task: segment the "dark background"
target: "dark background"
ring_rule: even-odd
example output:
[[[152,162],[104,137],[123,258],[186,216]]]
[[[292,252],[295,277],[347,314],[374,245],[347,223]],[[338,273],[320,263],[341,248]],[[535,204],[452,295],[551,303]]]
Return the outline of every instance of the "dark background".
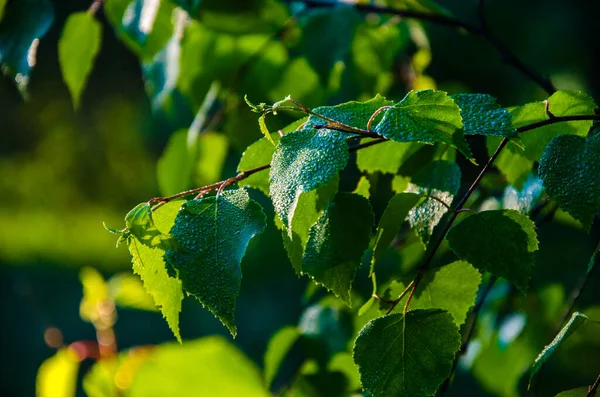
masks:
[[[65,20],[70,13],[87,9],[89,1],[55,1],[55,22],[39,46],[36,66],[31,75],[28,101],[24,101],[10,77],[0,76],[0,396],[33,396],[36,371],[42,361],[54,353],[43,341],[43,332],[49,325],[61,329],[66,342],[95,338],[94,327],[79,318],[79,302],[83,294],[77,273],[82,266],[97,267],[105,276],[130,269],[130,260],[125,246],[114,249],[115,237],[103,231],[102,222],[120,228],[124,214],[137,203],[158,195],[154,166],[172,131],[152,116],[137,58],[119,41],[101,11],[98,15],[104,26],[102,47],[82,99],[81,110],[74,112],[59,70],[56,44]],[[599,8],[596,1],[489,1],[488,12],[490,28],[517,54],[540,73],[551,76],[557,87],[581,89],[596,98],[600,97],[600,35],[596,32]],[[244,280],[237,310],[238,336],[235,342],[252,358],[260,364],[268,337],[282,325],[296,323],[304,304],[302,297],[307,280],[296,278],[279,241],[278,232],[271,223],[244,260]],[[510,106],[545,98],[545,93],[501,60],[498,54],[484,40],[452,29],[433,25],[428,27],[433,59],[428,71],[440,88],[450,91],[486,92],[496,96],[503,105]],[[538,283],[563,282],[567,292],[575,283],[593,248],[593,239],[576,229],[550,225],[540,230],[540,257],[546,271]],[[120,349],[174,339],[159,313],[121,309],[115,329]],[[180,324],[184,339],[217,333],[227,334],[223,326],[189,297],[184,302]],[[473,21],[477,13],[475,1],[439,1],[461,18]],[[231,150],[223,175],[233,175],[240,151]],[[590,300],[595,291],[593,282],[589,289]],[[260,137],[256,126],[249,133]]]

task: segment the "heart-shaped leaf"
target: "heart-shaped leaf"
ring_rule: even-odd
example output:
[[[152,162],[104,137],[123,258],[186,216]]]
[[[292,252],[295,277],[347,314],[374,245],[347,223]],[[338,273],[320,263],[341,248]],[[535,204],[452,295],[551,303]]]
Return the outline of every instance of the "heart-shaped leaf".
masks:
[[[600,208],[600,135],[598,134],[588,139],[572,135],[561,135],[554,138],[546,148],[541,158],[538,171],[549,196],[557,202],[559,206],[581,222],[586,229],[590,228],[593,218]]]

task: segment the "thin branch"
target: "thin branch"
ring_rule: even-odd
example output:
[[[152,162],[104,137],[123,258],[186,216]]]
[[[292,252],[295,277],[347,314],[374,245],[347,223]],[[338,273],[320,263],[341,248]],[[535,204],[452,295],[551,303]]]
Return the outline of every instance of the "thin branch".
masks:
[[[600,375],[599,375],[592,386],[590,386],[588,393],[587,392],[586,397],[595,397],[598,389],[599,389],[600,385]]]
[[[318,129],[327,129],[334,130],[346,133],[351,133],[366,137],[375,138],[381,138],[383,137],[379,134],[365,130],[357,129],[353,128],[350,130],[345,126],[337,124],[330,123],[325,125],[314,125],[313,128]]]
[[[498,278],[497,276],[492,276],[481,292],[479,299],[474,307],[470,317],[469,323],[466,325],[466,329],[461,346],[454,359],[451,371],[439,390],[440,395],[443,395],[447,390],[458,365],[459,360],[466,352],[473,333],[478,316],[488,295]]]
[[[497,149],[471,186],[465,195],[456,207],[441,237],[433,248],[421,267],[415,284],[412,288],[416,288],[425,271],[443,240],[450,227],[460,212],[462,212],[464,205],[492,164],[509,141],[509,138],[504,138]],[[171,196],[151,198],[148,202],[149,205],[155,205],[154,210],[166,203],[176,199],[192,195],[196,195],[201,193],[205,194],[217,189],[223,185],[223,183],[228,182],[227,186],[240,181],[256,173],[270,168],[271,164],[266,164],[255,168],[239,172],[235,177],[209,185],[184,191]],[[544,126],[556,123],[577,120],[600,120],[600,115],[581,115],[557,117],[517,128],[517,132],[523,132]],[[349,148],[349,153],[378,144],[389,141],[390,140],[379,135],[367,136],[376,138],[372,140]],[[367,131],[348,126],[351,130],[369,134],[371,133]],[[334,120],[330,120],[338,126],[346,126]],[[313,114],[317,117],[324,117],[317,114]]]
[[[577,121],[588,120],[596,120],[596,121],[600,120],[600,115],[573,115],[571,116],[554,116],[547,119],[520,127],[515,130],[519,133],[522,133],[538,128],[559,122]]]
[[[576,305],[579,298],[581,294],[584,290],[589,282],[592,278],[596,271],[599,266],[597,266],[600,261],[600,253],[595,252],[592,265],[586,272],[572,292],[567,303],[566,308],[558,324],[557,329],[555,333],[556,335],[561,329],[563,324],[567,321]]]
[[[382,6],[371,4],[353,4],[352,6],[358,11],[367,13],[388,14],[408,18],[429,21],[440,25],[463,29],[472,34],[481,37],[490,43],[496,50],[507,64],[515,68],[550,94],[557,91],[550,79],[542,76],[527,65],[520,59],[500,40],[496,37],[488,30],[486,25],[481,26],[477,26],[446,15]],[[333,7],[341,3],[338,2],[324,2],[317,0],[299,0],[309,8],[314,8]],[[480,19],[483,12],[483,2],[480,0]]]
[[[429,251],[429,253],[422,264],[419,268],[419,272],[416,277],[413,286],[413,290],[416,290],[420,282],[439,248],[440,247],[448,232],[469,198],[475,190],[483,177],[491,167],[493,163],[510,140],[508,138],[504,138],[499,145],[495,152],[482,169],[477,177],[455,208],[455,209],[440,236]],[[407,310],[414,292],[411,292],[405,306],[405,310]]]

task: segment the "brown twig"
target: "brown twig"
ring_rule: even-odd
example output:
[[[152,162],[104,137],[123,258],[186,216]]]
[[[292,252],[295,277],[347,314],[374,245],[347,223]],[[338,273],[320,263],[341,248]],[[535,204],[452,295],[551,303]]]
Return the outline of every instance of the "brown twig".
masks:
[[[586,393],[586,397],[595,397],[598,389],[600,386],[600,375],[599,375],[593,384],[589,389],[587,395]]]

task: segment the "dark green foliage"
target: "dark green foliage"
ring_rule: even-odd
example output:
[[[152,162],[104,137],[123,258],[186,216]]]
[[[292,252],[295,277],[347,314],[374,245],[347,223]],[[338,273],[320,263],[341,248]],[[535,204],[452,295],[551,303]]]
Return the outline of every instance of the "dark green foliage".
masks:
[[[600,135],[597,134],[587,139],[575,136],[558,136],[548,144],[540,161],[538,172],[550,197],[554,200],[565,210],[582,223],[585,228],[589,229],[594,217],[600,209],[600,149]]]
[[[450,371],[454,357],[460,345],[460,335],[451,315],[442,310],[414,310],[404,314],[392,314],[372,320],[361,331],[354,345],[354,359],[359,368],[362,386],[374,396],[387,396],[391,395],[411,397],[428,396],[434,393]]]
[[[482,271],[486,271],[511,281],[523,292],[527,291],[532,270],[535,263],[535,253],[538,249],[538,242],[534,224],[529,218],[513,210],[503,210],[501,211],[487,211],[471,215],[457,223],[448,234],[448,241],[451,249],[461,258]]]
[[[234,321],[236,300],[241,286],[241,262],[248,244],[253,237],[264,229],[266,220],[261,208],[257,203],[251,200],[245,190],[225,191],[218,196],[189,201],[183,204],[170,232],[182,248],[175,250],[168,250],[165,259],[171,276],[181,279],[184,290],[195,297],[212,312],[230,331],[233,336],[237,333]]]
[[[347,305],[351,306],[351,299],[350,292],[356,271],[361,263],[363,254],[368,246],[374,219],[369,202],[363,197],[351,194],[338,193],[317,221],[310,229],[308,239],[302,260],[302,272],[309,275],[315,281],[330,290],[344,301]],[[352,230],[351,235],[346,232]]]

